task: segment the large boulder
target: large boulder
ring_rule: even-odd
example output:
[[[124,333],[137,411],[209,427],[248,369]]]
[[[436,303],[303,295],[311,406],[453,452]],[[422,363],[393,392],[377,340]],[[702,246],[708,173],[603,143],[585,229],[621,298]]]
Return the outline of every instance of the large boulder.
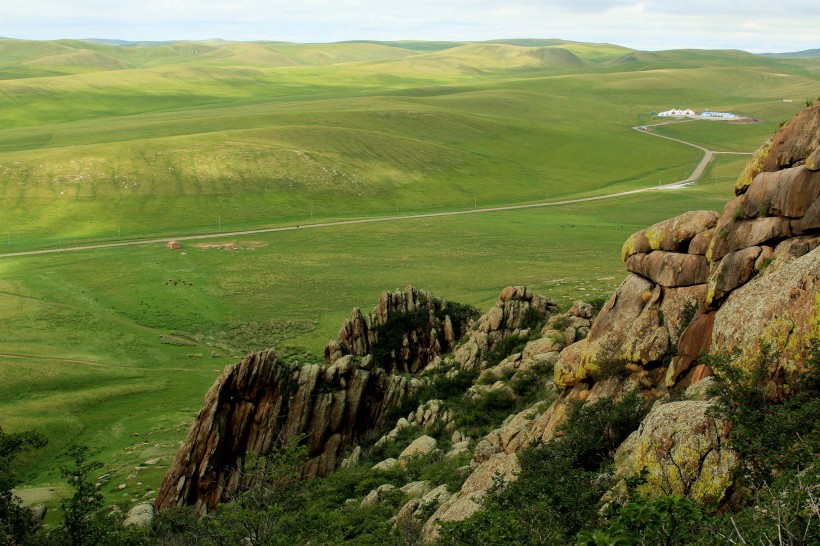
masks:
[[[744,193],[749,187],[758,174],[765,172],[771,172],[794,166],[808,160],[810,166],[816,165],[816,161],[809,160],[820,146],[820,104],[803,110],[786,123],[778,132],[756,151],[752,159],[747,165],[735,184],[735,193],[739,195]]]
[[[700,255],[684,253],[663,251],[655,251],[648,254],[641,253],[630,256],[625,263],[627,271],[638,274],[651,280],[656,283],[666,287],[675,287],[688,286],[705,283],[709,272],[708,262],[704,256]]]
[[[746,283],[754,275],[756,262],[762,251],[761,247],[753,246],[728,254],[718,263],[714,271],[709,277],[707,297],[706,301],[707,305],[714,306],[734,289]]]
[[[754,182],[749,187],[745,195],[742,213],[747,218],[775,216],[799,219],[805,215],[808,209],[817,199],[820,194],[820,172],[814,172],[803,166],[799,166],[774,172],[764,172],[755,177]]]
[[[786,263],[771,273],[755,279],[732,292],[715,315],[712,337],[712,351],[728,353],[736,349],[740,352],[740,357],[735,359],[738,365],[750,365],[767,356],[773,359],[773,367],[788,372],[799,371],[811,348],[812,340],[820,338],[820,296],[818,292],[820,273],[820,248]],[[772,369],[773,378],[777,376],[777,370]]]
[[[732,482],[732,473],[738,462],[737,455],[727,448],[726,426],[708,415],[710,403],[705,401],[681,401],[664,404],[656,403],[642,422],[638,430],[620,446],[616,454],[617,474],[626,477],[637,475],[643,470],[647,470],[647,483],[641,487],[650,495],[679,495],[688,497],[704,504],[720,503]]]
[[[642,253],[649,253],[656,250],[663,250],[675,252],[687,252],[690,241],[698,235],[714,227],[719,215],[713,211],[689,211],[678,216],[658,223],[633,234],[624,244],[622,250],[622,259],[626,262],[631,255]]]
[[[631,365],[645,366],[662,361],[670,347],[674,345],[699,306],[703,303],[706,294],[705,285],[674,288],[667,288],[655,284],[641,276],[633,274],[626,279],[604,307],[594,322],[589,337],[563,350],[554,368],[555,383],[559,385],[570,386],[584,380],[605,378],[619,373]]]

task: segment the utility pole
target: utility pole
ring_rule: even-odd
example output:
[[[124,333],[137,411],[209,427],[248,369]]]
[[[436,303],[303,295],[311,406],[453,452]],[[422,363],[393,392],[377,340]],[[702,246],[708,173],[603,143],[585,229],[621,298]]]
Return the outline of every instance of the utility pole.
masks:
[[[218,217],[218,224],[220,231],[221,229],[221,213]]]
[[[474,209],[477,208],[477,199],[475,195],[474,196]]]

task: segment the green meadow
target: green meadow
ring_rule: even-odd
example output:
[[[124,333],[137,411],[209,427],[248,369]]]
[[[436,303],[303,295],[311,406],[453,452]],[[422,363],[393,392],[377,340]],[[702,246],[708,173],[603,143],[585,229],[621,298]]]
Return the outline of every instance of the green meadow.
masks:
[[[612,45],[541,41],[465,44],[442,42],[303,44],[206,42],[117,46],[74,41],[36,42],[0,40],[0,252],[331,221],[553,201],[653,186],[686,178],[702,157],[696,149],[630,129],[656,120],[651,113],[673,107],[727,109],[759,119],[757,123],[687,122],[657,127],[655,131],[721,151],[751,152],[818,91],[818,61],[773,59],[736,52],[638,52]],[[743,155],[719,155],[694,186],[589,203],[500,212],[327,227],[183,242],[180,252],[155,244],[0,258],[0,421],[5,431],[39,428],[51,443],[26,461],[24,499],[55,501],[62,491],[56,466],[69,442],[87,443],[105,466],[104,492],[110,502],[131,502],[157,487],[206,391],[224,366],[249,352],[275,345],[286,358],[316,362],[353,307],[371,308],[383,290],[413,284],[444,298],[488,309],[504,286],[524,284],[566,306],[576,299],[607,298],[626,275],[618,250],[635,230],[687,210],[722,208],[746,159]]]

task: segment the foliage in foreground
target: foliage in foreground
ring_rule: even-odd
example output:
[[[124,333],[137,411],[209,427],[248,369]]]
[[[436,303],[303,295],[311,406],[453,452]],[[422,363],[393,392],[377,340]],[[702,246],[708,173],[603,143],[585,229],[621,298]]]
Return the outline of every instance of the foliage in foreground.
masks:
[[[521,472],[517,480],[496,495],[489,496],[483,510],[462,522],[443,524],[441,543],[446,544],[486,545],[519,544],[564,544],[571,540],[584,525],[595,517],[598,501],[609,485],[607,470],[617,447],[639,424],[645,412],[643,398],[633,391],[619,401],[604,399],[592,403],[574,407],[562,429],[564,435],[542,446],[529,449],[520,454]]]
[[[732,361],[733,355],[710,355],[705,358],[715,373],[713,416],[730,423],[730,447],[740,455],[741,462],[736,472],[734,494],[730,505],[717,512],[713,507],[699,507],[689,499],[673,496],[652,499],[636,494],[622,506],[613,506],[603,527],[580,534],[578,544],[585,546],[648,544],[678,545],[697,544],[749,544],[805,546],[820,544],[820,470],[816,461],[820,448],[820,351],[816,340],[812,340],[813,351],[803,373],[778,378],[776,389],[771,373],[774,355],[764,350],[764,358],[750,366],[742,367]]]

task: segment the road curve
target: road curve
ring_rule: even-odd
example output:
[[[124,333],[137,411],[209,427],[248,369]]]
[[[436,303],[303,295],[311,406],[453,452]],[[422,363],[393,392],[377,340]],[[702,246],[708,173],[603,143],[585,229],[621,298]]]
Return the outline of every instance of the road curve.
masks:
[[[69,252],[152,244],[164,244],[170,239],[186,241],[221,238],[309,229],[316,229],[359,224],[442,217],[559,206],[612,199],[642,193],[678,187],[696,181],[702,174],[706,166],[717,153],[747,154],[743,152],[716,152],[683,140],[659,134],[643,129],[675,122],[664,122],[652,125],[632,127],[640,133],[677,142],[697,149],[703,152],[704,156],[689,177],[681,180],[644,188],[589,197],[516,205],[510,205],[452,211],[364,218],[298,225],[183,236],[133,240],[121,242],[5,253],[0,254],[0,258],[14,257]]]

